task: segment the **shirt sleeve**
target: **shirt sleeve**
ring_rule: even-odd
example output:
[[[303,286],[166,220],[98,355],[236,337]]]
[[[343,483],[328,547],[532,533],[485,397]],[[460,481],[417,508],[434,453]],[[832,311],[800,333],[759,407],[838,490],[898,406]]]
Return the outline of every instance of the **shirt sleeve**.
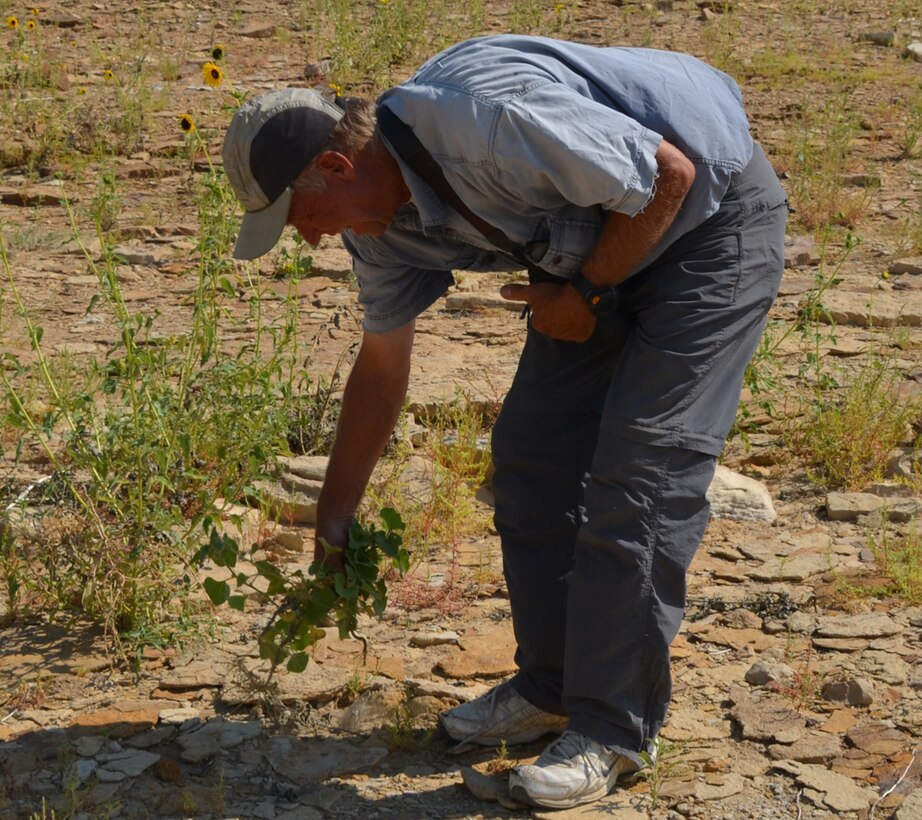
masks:
[[[504,188],[535,207],[551,209],[570,203],[585,207],[596,206],[633,216],[642,210],[653,196],[657,169],[655,154],[663,137],[631,118],[560,83],[542,84],[507,102],[498,117],[492,147],[492,157]]]
[[[385,332],[398,328],[415,318],[438,300],[455,281],[450,270],[429,269],[401,263],[390,254],[384,244],[372,237],[360,237],[344,231],[342,238],[347,251],[352,255],[354,272],[359,285],[359,301],[364,310],[363,329],[370,332]]]

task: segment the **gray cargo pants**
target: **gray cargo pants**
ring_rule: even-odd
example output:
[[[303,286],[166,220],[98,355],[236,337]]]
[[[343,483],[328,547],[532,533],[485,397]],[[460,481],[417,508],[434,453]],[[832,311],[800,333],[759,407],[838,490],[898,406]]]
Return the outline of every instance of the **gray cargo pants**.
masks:
[[[784,194],[758,146],[754,160],[735,179],[716,214],[672,245],[652,266],[622,285],[623,307],[617,316],[603,322],[587,343],[559,342],[529,330],[517,373],[493,432],[495,519],[502,543],[504,565],[517,643],[515,689],[537,706],[570,717],[570,728],[633,757],[661,728],[671,696],[669,646],[680,627],[684,612],[686,571],[700,543],[710,513],[705,493],[735,415],[745,369],[756,347],[781,280],[786,212]]]

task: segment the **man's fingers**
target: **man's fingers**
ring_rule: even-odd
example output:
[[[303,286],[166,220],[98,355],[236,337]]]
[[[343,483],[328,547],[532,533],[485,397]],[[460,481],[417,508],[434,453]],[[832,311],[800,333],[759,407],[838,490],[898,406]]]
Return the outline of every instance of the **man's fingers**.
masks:
[[[512,301],[529,302],[531,294],[531,286],[523,284],[506,284],[500,288],[500,295],[505,299]]]

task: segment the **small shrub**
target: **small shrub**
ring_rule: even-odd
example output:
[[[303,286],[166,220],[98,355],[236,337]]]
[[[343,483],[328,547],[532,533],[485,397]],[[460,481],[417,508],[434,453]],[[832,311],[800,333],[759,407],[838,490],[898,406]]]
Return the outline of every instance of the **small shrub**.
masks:
[[[825,486],[855,490],[880,478],[890,451],[906,439],[910,423],[919,418],[919,400],[907,400],[900,394],[901,376],[891,361],[874,354],[857,373],[843,375],[841,385],[835,389],[817,391],[814,400],[793,436],[793,445],[808,460],[811,479]]]
[[[913,605],[922,604],[922,536],[915,528],[900,536],[889,533],[885,523],[879,536],[868,534],[868,542],[880,571],[890,579],[890,584],[885,588],[885,592],[896,596]]]

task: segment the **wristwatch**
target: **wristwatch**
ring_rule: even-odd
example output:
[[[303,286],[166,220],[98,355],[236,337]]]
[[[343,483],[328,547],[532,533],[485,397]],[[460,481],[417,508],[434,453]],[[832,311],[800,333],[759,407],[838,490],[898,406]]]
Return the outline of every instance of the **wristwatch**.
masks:
[[[572,285],[585,301],[590,311],[597,317],[607,316],[618,308],[621,300],[621,294],[616,286],[599,286],[595,285],[585,278],[581,272],[577,272],[570,281]]]

